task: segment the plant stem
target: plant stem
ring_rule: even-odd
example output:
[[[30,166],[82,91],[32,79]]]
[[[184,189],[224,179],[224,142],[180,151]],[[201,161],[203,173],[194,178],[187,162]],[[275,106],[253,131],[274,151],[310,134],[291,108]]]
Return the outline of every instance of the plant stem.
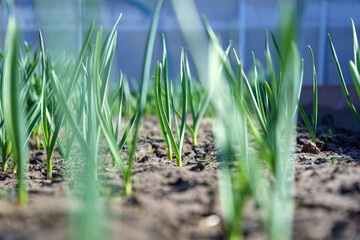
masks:
[[[115,167],[117,166],[115,158],[112,156],[112,166]]]
[[[26,188],[25,179],[19,179],[17,186],[18,192],[18,201],[20,205],[25,205],[28,201],[28,194]]]
[[[177,161],[177,165],[178,167],[182,167],[181,153],[180,155],[180,152],[178,156],[176,156]]]
[[[6,154],[5,156],[3,154],[2,158],[3,160],[2,167],[2,171],[6,171],[7,169],[7,165],[9,158],[9,156],[6,157]]]
[[[126,176],[125,180],[124,195],[127,197],[131,196],[132,191],[132,187],[131,176],[130,178],[131,174],[132,173],[128,173],[128,176]]]
[[[9,146],[6,142],[5,144],[5,148],[4,146],[5,152],[3,149],[2,154],[2,171],[6,171],[7,169],[7,165],[9,158],[9,154],[11,153],[8,153],[8,150]]]
[[[166,146],[168,147],[168,154],[169,160],[172,160],[173,159],[172,154],[171,145]]]
[[[47,178],[48,180],[52,179],[52,153],[48,154],[47,155]]]
[[[241,227],[236,227],[234,226],[231,231],[230,234],[231,235],[227,238],[230,240],[243,240],[243,233],[239,230],[243,228]],[[237,222],[234,223],[237,224]]]
[[[36,140],[37,150],[40,150],[40,139],[38,134],[36,134]]]
[[[193,138],[193,145],[196,146],[197,146],[197,132],[194,132],[192,136]]]

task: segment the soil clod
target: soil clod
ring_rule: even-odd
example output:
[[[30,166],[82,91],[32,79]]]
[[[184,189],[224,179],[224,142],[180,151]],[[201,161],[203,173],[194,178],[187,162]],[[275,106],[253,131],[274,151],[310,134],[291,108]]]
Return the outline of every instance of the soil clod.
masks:
[[[315,143],[311,142],[302,147],[301,152],[304,153],[309,153],[316,154],[320,153],[320,150]]]

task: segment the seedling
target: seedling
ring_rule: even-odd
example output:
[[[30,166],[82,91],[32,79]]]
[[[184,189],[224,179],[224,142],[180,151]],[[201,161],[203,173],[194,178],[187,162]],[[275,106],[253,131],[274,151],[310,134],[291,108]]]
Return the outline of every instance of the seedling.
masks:
[[[25,54],[26,52],[25,58],[22,58],[21,53],[17,56],[19,63],[19,73],[22,80],[20,84],[21,92],[20,96],[22,103],[26,103],[25,110],[28,119],[36,107],[39,101],[39,96],[41,93],[41,89],[38,84],[39,79],[35,73],[38,63],[40,58],[38,53],[38,49],[36,48],[33,55],[31,53],[31,46],[25,42],[24,44]],[[0,106],[0,119],[1,124],[0,131],[0,146],[2,158],[2,170],[7,170],[8,161],[12,155],[11,146],[12,145],[8,137],[4,124],[4,112],[2,106]],[[38,133],[40,132],[39,127],[35,126],[32,136],[33,135],[36,137],[38,146],[40,147],[40,142]],[[3,80],[2,78],[3,74],[4,68],[0,68],[0,80],[1,90],[2,92]],[[0,58],[1,66],[3,66],[4,59],[1,51],[0,53]]]
[[[61,128],[63,124],[64,118],[60,116],[59,107],[55,105],[53,100],[49,112],[47,102],[48,89],[48,85],[50,76],[51,68],[51,62],[48,58],[47,60],[45,51],[43,38],[40,30],[39,35],[42,57],[42,66],[41,77],[42,81],[41,102],[41,122],[42,124],[44,144],[46,149],[47,161],[47,179],[52,179],[52,157],[54,150],[56,142],[59,141],[58,138]]]
[[[164,41],[164,52],[165,52],[163,61],[164,69],[160,63],[157,63],[155,71],[154,82],[154,89],[156,105],[159,121],[164,138],[168,148],[169,159],[172,159],[171,149],[170,146],[171,146],[175,154],[177,161],[177,166],[182,167],[181,156],[181,151],[185,133],[187,109],[187,96],[188,88],[187,90],[188,81],[186,73],[186,68],[184,55],[184,51],[182,49],[181,60],[181,72],[182,98],[182,111],[180,131],[179,129],[175,106],[174,101],[174,97],[172,85],[171,83],[170,88],[167,79],[167,59],[166,54],[165,39]],[[170,125],[173,118],[174,122],[174,126],[176,131],[176,141]],[[166,89],[162,90],[161,84],[162,78]],[[163,99],[162,94],[163,90],[165,92],[165,102]],[[172,106],[172,112],[170,110]],[[164,71],[164,75],[162,74]]]
[[[360,97],[360,73],[359,75],[360,69],[360,54],[357,36],[355,26],[353,20],[351,19],[352,26],[353,32],[354,57],[354,61],[350,60],[350,68],[352,75],[355,87],[359,97]],[[351,110],[358,123],[360,124],[360,116],[357,111],[351,100],[345,81],[340,64],[338,60],[334,45],[331,39],[330,34],[328,34],[329,43],[330,45],[333,58],[335,65],[340,81],[344,95]]]
[[[149,80],[151,62],[155,39],[155,35],[159,19],[160,12],[163,0],[159,0],[155,8],[153,16],[150,30],[148,35],[144,61],[143,65],[141,86],[140,89],[140,95],[138,99],[138,107],[134,115],[127,126],[123,138],[126,141],[128,153],[128,161],[126,166],[120,152],[117,142],[117,138],[110,129],[111,127],[101,113],[101,102],[98,94],[95,94],[95,107],[97,119],[104,135],[109,145],[112,154],[115,161],[119,167],[120,171],[125,182],[124,193],[127,197],[131,195],[132,187],[132,183],[131,179],[132,175],[132,166],[135,159],[135,155],[141,126],[146,103],[147,88]],[[134,120],[134,128],[133,137],[130,141],[130,134],[132,123]],[[124,113],[128,113],[129,104],[125,104],[126,109]],[[95,93],[99,92],[99,88],[95,86]],[[129,103],[129,100],[125,98],[125,102]]]
[[[224,224],[228,233],[227,239],[243,239],[243,233],[244,222],[243,209],[248,199],[251,195],[250,186],[248,180],[249,163],[248,154],[248,130],[245,110],[244,91],[241,74],[234,78],[229,76],[224,78],[222,74],[219,75],[219,70],[223,69],[221,60],[228,60],[226,51],[220,51],[219,45],[216,38],[212,38],[209,56],[210,60],[209,67],[209,89],[216,89],[211,95],[215,113],[215,121],[216,127],[214,128],[215,136],[220,148],[220,153],[217,159],[222,162],[219,171],[219,182],[220,200]],[[236,161],[239,163],[231,168],[231,161]],[[212,31],[209,25],[207,27],[209,35],[212,35]],[[234,148],[234,144],[240,144],[239,148]]]
[[[0,118],[1,116],[0,125],[0,147],[2,159],[2,170],[5,171],[7,170],[7,164],[12,154],[11,147],[11,143],[9,140],[9,139],[8,135],[6,131],[4,117],[2,107],[0,104]],[[3,76],[2,70],[1,72],[1,76]],[[2,80],[0,83],[2,88]]]
[[[12,150],[14,158],[14,171],[16,171],[18,180],[17,189],[18,200],[21,205],[26,204],[28,200],[28,196],[26,186],[26,172],[27,156],[25,119],[24,106],[22,103],[23,100],[21,94],[22,90],[21,88],[22,82],[21,82],[18,58],[20,54],[19,43],[19,33],[15,17],[11,15],[8,21],[8,26],[7,30],[5,55],[2,80],[2,107],[5,118],[4,120],[7,133],[12,144]]]
[[[312,142],[316,143],[316,135],[318,116],[318,108],[317,79],[315,65],[314,59],[313,52],[310,46],[308,46],[311,56],[312,60],[313,74],[313,112],[311,116],[311,123],[307,116],[300,102],[300,100],[298,104],[299,111],[309,131],[312,138]]]
[[[115,125],[113,124],[113,120],[111,109],[115,107],[117,101],[113,100],[110,104],[106,98],[104,104],[104,111],[106,122],[107,128],[111,134],[113,139],[117,142],[118,140],[121,122],[122,114],[122,110],[123,104],[126,104],[125,109],[126,117],[129,113],[129,105],[131,101],[130,98],[130,91],[127,83],[124,79],[122,72],[120,72],[119,85],[117,90],[118,94],[118,114]],[[137,109],[128,123],[124,132],[120,140],[117,144],[117,148],[118,148],[120,152],[123,148],[135,122],[138,113]],[[112,166],[116,166],[116,158],[113,156]]]
[[[201,81],[194,86],[194,80],[192,77],[190,70],[189,61],[187,55],[185,55],[186,75],[188,82],[188,88],[187,86],[188,91],[187,96],[188,94],[188,102],[190,106],[190,112],[192,116],[192,126],[186,123],[186,127],[192,137],[193,145],[197,146],[197,138],[200,124],[208,108],[211,98],[211,94],[207,92],[203,83]],[[182,117],[179,111],[175,110],[177,117],[182,121]],[[167,77],[167,73],[163,73],[166,75]],[[198,98],[197,100],[196,102],[196,98]],[[165,44],[164,47],[165,49]]]
[[[193,123],[191,128],[187,123],[186,126],[187,128],[192,137],[193,141],[193,145],[197,146],[197,137],[200,124],[209,105],[211,99],[211,95],[207,93],[206,92],[204,97],[202,93],[203,92],[196,92],[196,95],[200,98],[197,104],[197,108],[195,105],[195,100],[194,102],[195,97],[194,92],[193,81],[194,81],[191,75],[188,58],[187,55],[185,59],[187,73],[188,85],[188,93],[190,105],[190,109],[192,116]],[[200,88],[203,87],[201,84]]]
[[[248,161],[241,161],[241,175],[244,179],[241,183],[241,187],[234,192],[244,197],[244,190],[247,182],[257,202],[264,217],[263,221],[271,239],[289,239],[291,235],[289,222],[291,218],[292,198],[288,195],[293,183],[290,179],[292,168],[289,160],[292,142],[294,135],[296,112],[300,85],[303,74],[303,62],[299,57],[296,45],[292,42],[295,27],[291,19],[287,19],[286,24],[281,27],[282,39],[282,45],[278,45],[272,36],[281,63],[280,72],[276,74],[267,39],[265,55],[267,62],[269,83],[264,81],[265,91],[261,91],[254,58],[255,93],[242,68],[241,60],[237,58],[238,66],[237,75],[232,69],[229,59],[221,48],[216,36],[204,18],[205,26],[207,30],[214,53],[210,54],[210,59],[217,58],[217,63],[209,64],[209,69],[216,69],[216,66],[223,66],[225,81],[214,79],[210,82],[220,82],[212,87],[218,91],[229,88],[225,91],[217,94],[225,97],[231,93],[232,103],[219,97],[214,99],[214,103],[217,107],[218,115],[226,123],[219,126],[217,121],[218,132],[217,137],[221,144],[221,151],[228,152],[234,143],[240,144],[240,156]],[[257,153],[247,154],[247,132],[247,128],[256,147]],[[241,232],[241,222],[238,226],[230,229],[230,236],[235,232]],[[258,174],[265,171],[264,166],[274,175],[270,177]],[[234,121],[239,118],[234,127],[230,122],[223,119],[223,115]],[[228,202],[227,207],[233,199],[225,194],[223,202]],[[243,202],[235,200],[234,204],[241,210]],[[230,177],[230,171],[223,173],[228,179],[235,178],[236,174]],[[231,186],[229,179],[227,184],[224,184],[223,188]],[[235,114],[231,115],[232,110],[229,105],[234,107]],[[280,210],[280,206],[288,210],[284,211]],[[270,183],[264,188],[264,182]],[[224,86],[226,82],[230,87]],[[240,123],[245,124],[242,128]],[[213,71],[209,76],[214,75]],[[265,92],[265,95],[259,94]]]

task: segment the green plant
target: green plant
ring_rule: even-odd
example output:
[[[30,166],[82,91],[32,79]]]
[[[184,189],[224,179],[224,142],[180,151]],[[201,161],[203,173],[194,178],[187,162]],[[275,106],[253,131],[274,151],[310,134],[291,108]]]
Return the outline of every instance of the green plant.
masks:
[[[308,118],[300,102],[300,100],[298,104],[299,111],[309,131],[312,138],[312,142],[316,143],[316,135],[318,116],[318,99],[317,80],[315,64],[314,59],[313,52],[310,46],[308,46],[311,56],[312,60],[313,74],[313,112],[311,116],[311,122]]]
[[[112,62],[116,39],[116,32],[111,31],[104,43],[103,52],[101,49],[102,27],[98,30],[94,47],[89,51],[90,61],[85,58],[94,24],[94,22],[90,27],[77,59],[75,67],[69,74],[61,74],[63,81],[60,82],[54,70],[51,71],[51,86],[62,113],[79,145],[79,149],[82,154],[80,158],[76,158],[73,160],[75,167],[73,173],[74,182],[73,193],[80,206],[75,211],[71,212],[70,224],[70,237],[73,239],[97,239],[107,237],[103,227],[104,215],[103,206],[99,200],[98,174],[97,170],[98,166],[98,151],[100,128],[98,124],[95,110],[97,97],[102,101],[105,94],[105,87],[103,92],[100,92],[100,86],[107,84]],[[81,100],[84,103],[76,104],[77,100]],[[72,141],[70,136],[66,142]],[[72,76],[68,79],[65,77]]]
[[[71,81],[65,88],[69,90],[65,93],[64,88],[59,81],[55,72],[53,70],[51,73],[52,86],[54,90],[61,109],[72,130],[74,135],[80,143],[81,147],[84,152],[89,151],[92,153],[91,161],[94,166],[93,170],[94,178],[97,179],[97,158],[100,127],[97,123],[94,103],[95,99],[94,94],[99,94],[101,102],[103,105],[106,93],[106,88],[109,78],[113,56],[114,55],[116,38],[116,31],[111,31],[108,35],[101,49],[101,45],[102,28],[99,29],[97,35],[94,49],[91,53],[91,60],[88,67],[82,62],[85,55],[85,51],[91,35],[94,24],[93,22],[88,32],[77,60],[78,66],[72,74]],[[75,119],[72,114],[71,106],[69,104],[68,99],[71,99],[71,94],[77,84],[83,85],[81,96],[85,97],[83,106],[78,109],[77,117],[84,114],[82,132],[78,125],[80,119]],[[85,73],[83,80],[79,82],[79,77],[80,65],[82,65]],[[97,92],[94,92],[95,86],[102,86]],[[118,22],[117,21],[113,29],[115,29]],[[90,72],[86,71],[91,68]]]
[[[177,166],[182,167],[181,156],[181,151],[185,133],[187,109],[187,95],[188,91],[187,89],[188,81],[186,73],[186,68],[184,54],[183,49],[181,56],[181,76],[182,94],[183,92],[182,101],[182,112],[180,130],[179,129],[174,101],[172,83],[169,87],[167,72],[167,64],[166,47],[164,37],[163,39],[164,52],[163,59],[163,66],[158,62],[156,66],[154,80],[154,89],[156,105],[157,112],[160,125],[166,143],[168,148],[168,154],[170,161],[172,158],[171,146],[175,154],[177,161]],[[174,122],[174,126],[176,131],[176,141],[170,125],[173,118]],[[162,89],[162,79],[164,83],[164,90]],[[163,100],[163,90],[164,92],[165,101]]]
[[[142,77],[140,90],[139,105],[138,115],[135,122],[133,136],[132,141],[129,140],[127,146],[129,150],[128,151],[129,155],[128,160],[128,169],[132,170],[132,165],[134,160],[139,136],[146,104],[146,98],[147,90],[149,82],[149,78],[150,72],[152,55],[154,47],[155,37],[161,9],[164,0],[158,0],[153,14],[151,25],[147,38],[147,42],[145,50],[145,54],[142,71]],[[131,171],[125,176],[125,182],[126,184],[125,191],[128,195],[131,194]]]
[[[0,147],[2,159],[2,170],[5,171],[7,170],[7,164],[12,154],[11,147],[11,143],[9,140],[9,138],[7,132],[6,132],[4,116],[1,104],[0,105],[0,119],[1,117],[0,124]],[[3,73],[2,68],[0,74],[1,76],[2,79]],[[0,81],[0,86],[2,90],[2,81]]]
[[[190,104],[190,109],[192,117],[192,127],[191,127],[187,124],[186,123],[186,127],[191,135],[193,140],[193,145],[197,146],[197,136],[201,121],[203,119],[204,115],[206,112],[210,102],[211,98],[210,94],[209,94],[203,89],[205,88],[202,83],[198,83],[198,87],[194,86],[194,81],[191,76],[188,58],[186,55],[185,59],[187,79],[188,79],[188,101]],[[195,98],[198,97],[197,102],[197,107],[195,104]],[[180,117],[179,113],[177,115]]]
[[[17,57],[19,62],[19,73],[21,80],[20,86],[21,92],[21,98],[23,99],[23,103],[26,103],[25,110],[26,119],[31,120],[29,119],[37,107],[40,97],[41,93],[40,78],[37,76],[36,71],[40,58],[38,49],[37,47],[32,55],[31,47],[26,41],[24,44],[25,54],[25,58],[19,53]],[[0,147],[3,161],[2,162],[2,170],[7,170],[7,165],[10,158],[12,154],[11,149],[11,143],[8,138],[5,127],[2,127],[0,134],[1,141]],[[38,149],[40,146],[40,141],[39,134],[41,130],[36,123],[31,133],[37,138]],[[1,87],[3,82],[2,77],[4,68],[0,68],[0,81]],[[0,105],[0,119],[4,120],[4,115],[2,107]],[[1,66],[3,66],[4,59],[2,53],[0,53],[0,58]]]
[[[39,66],[40,59],[41,59],[40,52],[37,46],[32,54],[32,49],[30,44],[24,41],[25,56],[20,58],[21,66],[21,76],[24,81],[22,89],[25,96],[26,105],[25,109],[28,121],[31,115],[36,108],[39,104],[41,100],[42,91],[41,80],[41,76],[39,76],[37,71]],[[30,135],[36,139],[37,148],[40,149],[41,141],[40,134],[42,134],[42,129],[40,125],[36,125]]]
[[[245,204],[251,196],[251,189],[249,183],[249,171],[248,130],[244,98],[245,89],[243,86],[243,79],[240,67],[238,74],[233,78],[219,73],[223,68],[222,58],[228,60],[228,50],[224,51],[220,49],[219,41],[214,37],[212,30],[205,20],[205,24],[209,35],[211,35],[211,44],[209,52],[209,92],[212,92],[212,103],[214,107],[215,113],[214,133],[220,148],[218,159],[221,163],[219,170],[219,188],[221,208],[225,227],[227,231],[227,239],[243,239],[244,231],[244,216],[243,212]]]
[[[354,61],[350,60],[350,68],[352,75],[355,87],[359,97],[360,97],[360,74],[359,76],[360,68],[360,54],[357,36],[355,26],[353,20],[351,19],[353,34],[354,56]],[[354,116],[359,124],[360,124],[360,115],[358,114],[356,109],[351,100],[346,84],[342,71],[340,64],[338,60],[334,45],[331,39],[330,34],[328,34],[329,43],[330,45],[333,58],[343,91],[348,104]]]
[[[67,97],[71,98],[74,94],[77,95],[75,90],[77,83],[76,84],[81,69],[82,61],[85,55],[86,48],[89,42],[94,25],[94,22],[90,27],[84,41],[78,57],[74,65],[68,65],[58,62],[54,64],[50,54],[46,55],[43,37],[41,32],[39,29],[39,35],[41,50],[41,57],[42,61],[41,68],[41,87],[40,110],[39,112],[41,120],[41,128],[43,131],[43,142],[46,150],[47,160],[47,178],[52,179],[52,157],[56,144],[58,145],[61,153],[68,161],[69,159],[70,150],[72,145],[72,140],[69,140],[68,134],[66,137],[66,149],[63,145],[59,137],[60,131],[64,123],[65,119],[61,112],[60,107],[53,95],[53,89],[50,80],[52,73],[52,71],[57,70],[64,82],[67,91]],[[84,106],[82,103],[79,110],[80,111]],[[35,110],[33,114],[38,114]],[[60,70],[58,69],[61,64]]]
[[[49,105],[47,103],[48,89],[48,85],[50,76],[51,68],[51,60],[46,58],[44,43],[41,31],[39,29],[39,36],[41,48],[41,56],[42,60],[41,75],[42,84],[41,97],[41,120],[43,132],[43,142],[46,150],[47,160],[47,179],[52,179],[52,157],[55,147],[56,142],[60,140],[58,138],[64,119],[60,114],[59,108],[55,103],[53,97]]]
[[[6,40],[6,44],[2,81],[2,106],[6,131],[12,144],[12,150],[14,158],[14,170],[17,174],[18,181],[17,186],[17,190],[18,200],[20,204],[26,204],[28,200],[28,196],[26,186],[26,171],[27,157],[26,136],[25,125],[26,121],[25,118],[24,100],[23,96],[21,94],[21,88],[22,82],[19,73],[20,66],[18,60],[20,54],[19,43],[19,33],[15,17],[11,15],[8,20],[8,24]]]
[[[243,70],[241,61],[237,58],[237,75],[232,69],[230,61],[205,18],[204,20],[205,26],[209,36],[212,47],[209,56],[213,64],[209,64],[209,76],[218,76],[214,72],[222,66],[225,81],[212,77],[211,85],[214,90],[214,103],[219,120],[217,122],[216,138],[220,144],[220,150],[228,153],[225,160],[233,156],[239,156],[240,164],[235,174],[229,171],[229,167],[225,167],[222,174],[226,180],[220,187],[233,190],[224,191],[223,209],[229,232],[229,238],[238,239],[242,232],[242,225],[241,210],[244,204],[243,200],[235,201],[233,196],[239,195],[245,198],[247,193],[254,196],[262,213],[264,225],[271,239],[289,239],[291,235],[291,223],[293,204],[293,199],[290,193],[293,183],[292,174],[293,168],[289,159],[292,148],[291,144],[294,138],[296,113],[300,86],[302,81],[303,71],[303,62],[300,58],[296,46],[293,41],[296,27],[292,16],[287,15],[281,7],[284,24],[281,28],[281,45],[277,44],[272,33],[273,42],[278,52],[280,63],[280,72],[276,74],[267,39],[265,55],[267,62],[269,84],[266,80],[263,85],[259,82],[254,55],[254,80],[255,86],[251,86],[250,82]],[[247,152],[248,142],[254,145],[256,151],[251,153]],[[238,178],[243,179],[236,182],[242,186],[236,187],[233,181]],[[230,215],[225,212],[233,212],[240,215]],[[269,170],[271,175],[261,174]],[[228,119],[236,122],[235,127]],[[289,7],[288,11],[293,12],[294,8]],[[230,211],[237,205],[237,211]],[[238,149],[232,148],[238,144]],[[265,87],[264,92],[260,86]],[[250,193],[246,192],[249,187]],[[232,96],[227,98],[222,96]]]
[[[106,127],[110,134],[113,139],[117,142],[118,140],[121,122],[122,114],[122,110],[123,104],[126,104],[125,109],[125,116],[128,116],[130,113],[129,107],[130,103],[130,91],[127,83],[124,79],[122,72],[120,72],[119,86],[116,91],[118,93],[114,97],[118,96],[118,106],[116,106],[115,98],[109,102],[106,97],[104,104],[104,110]],[[118,151],[120,152],[123,148],[130,133],[137,117],[138,111],[139,110],[135,110],[134,114],[129,121],[123,134],[120,140],[117,144]],[[113,124],[112,109],[117,107],[117,113],[118,113],[115,125]],[[115,167],[117,163],[115,157],[113,155],[113,159],[112,163]]]
[[[112,155],[119,168],[125,183],[124,192],[128,197],[131,193],[131,185],[132,165],[134,160],[141,122],[146,101],[146,92],[148,81],[152,51],[154,43],[156,29],[162,1],[159,1],[156,7],[151,28],[149,34],[145,60],[144,59],[143,75],[141,87],[141,91],[138,108],[126,127],[125,132],[119,144],[117,144],[118,133],[120,126],[121,115],[118,116],[117,123],[114,129],[112,119],[111,108],[107,100],[106,95],[110,72],[115,49],[117,32],[115,31],[118,20],[101,46],[102,29],[100,28],[97,34],[95,44],[90,53],[90,61],[86,61],[82,64],[84,72],[84,79],[78,83],[74,83],[70,85],[80,84],[83,93],[79,95],[85,96],[85,105],[77,115],[78,116],[83,115],[82,123],[82,127],[78,126],[79,121],[74,118],[72,105],[67,96],[65,91],[55,72],[52,70],[52,85],[56,96],[62,111],[80,145],[80,148],[87,158],[88,167],[88,171],[92,172],[95,180],[97,179],[97,161],[98,145],[100,134],[100,128],[108,143]],[[121,77],[119,90],[120,92],[119,97],[123,98],[123,90],[125,93],[125,112],[128,113],[129,100],[126,99],[128,90],[124,90],[124,86]],[[128,158],[127,167],[120,153],[121,149],[127,141]],[[133,126],[135,125],[132,142],[128,137]]]

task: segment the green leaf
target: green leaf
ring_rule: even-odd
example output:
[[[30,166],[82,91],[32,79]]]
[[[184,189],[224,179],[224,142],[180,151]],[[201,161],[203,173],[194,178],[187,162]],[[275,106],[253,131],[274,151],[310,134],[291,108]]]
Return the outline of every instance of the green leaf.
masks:
[[[8,20],[7,35],[5,44],[6,48],[5,52],[2,93],[2,106],[5,118],[5,127],[12,145],[12,150],[14,158],[14,167],[18,177],[17,190],[18,200],[21,205],[26,204],[28,200],[28,196],[26,188],[26,174],[27,154],[26,141],[26,131],[24,113],[24,105],[21,101],[20,93],[21,95],[21,80],[19,75],[20,71],[19,67],[18,58],[20,56],[19,41],[19,32],[15,18],[11,15]]]
[[[313,123],[312,121],[313,129],[316,136],[317,125],[318,117],[318,96],[317,83],[317,79],[315,63],[313,52],[310,46],[308,46],[311,56],[312,61],[313,73],[313,116]]]
[[[154,12],[149,33],[147,38],[147,42],[145,50],[145,56],[143,64],[143,68],[141,80],[140,94],[139,107],[139,111],[137,119],[135,125],[135,131],[131,149],[132,149],[129,155],[130,162],[134,157],[140,129],[146,103],[146,98],[148,87],[149,78],[151,65],[152,54],[153,52],[156,33],[158,23],[160,14],[161,7],[163,3],[163,0],[158,0]]]
[[[298,106],[300,114],[302,117],[309,131],[312,138],[312,142],[316,143],[316,133],[306,114],[300,102],[298,102]]]
[[[164,34],[162,35],[163,39],[163,73],[165,92],[165,104],[166,108],[165,110],[167,119],[169,119],[170,126],[171,128],[171,120],[170,122],[171,114],[170,93],[170,89],[168,77],[168,71],[167,54],[165,38]]]
[[[161,82],[160,84],[161,78],[161,64],[158,62],[155,69],[154,80],[154,93],[156,108],[160,125],[162,133],[163,133],[164,139],[167,145],[168,151],[168,156],[170,160],[172,159],[171,148],[170,136],[168,135],[172,134],[172,131],[168,132],[165,126],[165,122],[167,119],[168,124],[170,124],[166,117],[162,115],[161,111],[164,111],[164,108],[162,108],[161,103]],[[171,129],[171,126],[168,127]]]
[[[350,68],[352,75],[355,87],[359,98],[360,98],[360,76],[357,68],[355,63],[354,62],[350,60]]]
[[[277,85],[275,77],[275,73],[273,65],[273,61],[272,60],[270,51],[269,47],[268,38],[268,32],[266,35],[266,41],[265,43],[266,47],[265,54],[266,60],[268,67],[270,82],[270,86],[273,92],[274,92],[274,96],[277,96]]]
[[[357,36],[355,25],[353,19],[351,19],[352,28],[353,32],[353,36],[354,58],[355,64],[359,72],[360,68],[360,54],[358,41]]]
[[[272,31],[270,31],[270,34],[275,48],[277,53],[280,60],[280,62],[283,68],[285,66],[281,53],[279,46],[275,37]]]
[[[348,90],[343,76],[342,72],[337,56],[336,52],[331,39],[330,34],[328,34],[328,37],[330,45],[333,58],[337,71],[344,94],[348,104],[350,108],[358,123],[360,124],[360,117],[355,108],[350,98]]]
[[[89,151],[85,154],[92,152],[91,151],[81,133],[81,131],[77,125],[72,113],[71,113],[69,104],[68,103],[63,89],[54,71],[52,71],[52,76],[51,81],[52,79],[52,85],[60,107],[73,131],[83,151]]]
[[[236,82],[236,78],[232,70],[227,57],[223,57],[226,56],[226,55],[221,48],[212,29],[208,23],[207,19],[203,16],[203,21],[206,29],[210,38],[211,43],[215,46],[216,51],[221,61],[224,68],[227,79],[231,81],[232,83]],[[246,83],[246,87],[247,87],[251,96],[252,103],[255,109],[256,115],[263,131],[266,132],[266,126],[262,118],[262,116],[254,95],[249,82],[244,72],[242,70],[242,74]]]

